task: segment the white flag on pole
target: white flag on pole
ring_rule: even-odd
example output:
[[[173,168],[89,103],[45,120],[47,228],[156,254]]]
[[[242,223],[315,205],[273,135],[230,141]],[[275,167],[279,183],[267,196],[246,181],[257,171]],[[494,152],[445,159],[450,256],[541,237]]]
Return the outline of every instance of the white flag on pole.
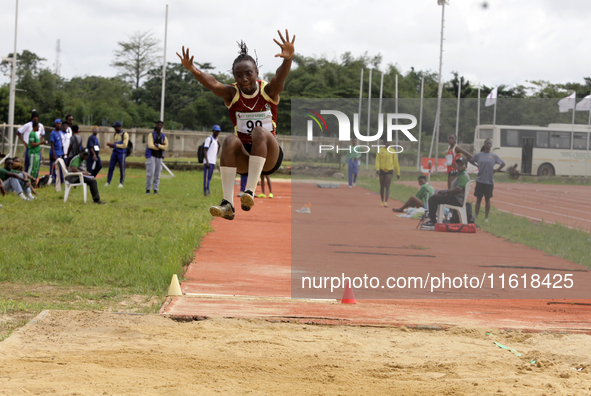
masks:
[[[576,104],[576,110],[579,111],[591,111],[591,95],[587,95],[589,96],[584,97],[580,102]]]
[[[559,108],[559,112],[564,113],[571,109],[575,109],[576,97],[576,92],[572,92],[574,93],[567,97],[560,100],[559,100],[558,104]]]
[[[497,98],[497,93],[498,87],[494,88],[489,94],[486,99],[485,104],[486,107],[491,106],[496,104]]]

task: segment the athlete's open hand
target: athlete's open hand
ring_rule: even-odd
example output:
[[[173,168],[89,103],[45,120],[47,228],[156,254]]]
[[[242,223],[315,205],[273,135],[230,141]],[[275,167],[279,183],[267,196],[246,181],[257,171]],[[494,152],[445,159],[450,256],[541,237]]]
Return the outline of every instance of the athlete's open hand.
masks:
[[[273,39],[277,45],[279,45],[282,51],[281,53],[275,55],[275,57],[281,57],[285,59],[292,59],[294,54],[295,50],[294,44],[296,36],[294,35],[290,43],[288,30],[286,28],[286,35],[285,39],[278,29],[278,33],[282,41],[282,44],[275,39]]]
[[[193,67],[193,60],[194,56],[190,56],[189,53],[189,48],[185,49],[187,50],[185,51],[184,45],[182,48],[182,57],[177,51],[177,57],[178,55],[180,59],[182,64],[187,70],[192,71]],[[199,74],[201,73],[199,71],[195,69],[194,71],[196,71],[198,75]]]

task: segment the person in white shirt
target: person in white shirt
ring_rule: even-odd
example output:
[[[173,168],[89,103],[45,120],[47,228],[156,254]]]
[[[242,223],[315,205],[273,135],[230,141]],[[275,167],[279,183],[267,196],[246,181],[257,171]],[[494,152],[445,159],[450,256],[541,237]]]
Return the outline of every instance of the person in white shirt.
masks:
[[[69,159],[68,154],[71,140],[73,133],[71,128],[73,124],[73,117],[71,114],[67,114],[64,124],[67,127],[63,128],[65,134],[61,135],[63,142],[63,147],[65,159],[66,166],[68,166],[71,159],[71,156]]]
[[[25,160],[24,169],[29,169],[30,161],[28,153],[29,145],[29,136],[33,128],[33,122],[38,122],[39,118],[39,113],[33,108],[31,115],[31,120],[22,126],[17,132],[18,138],[23,144],[25,148],[25,155],[24,153]],[[37,133],[41,139],[45,136],[44,126],[39,122],[39,128]]]
[[[210,183],[217,160],[217,157],[219,149],[219,144],[217,138],[221,130],[220,125],[214,125],[212,129],[213,133],[212,135],[206,138],[204,145],[204,185],[203,183],[204,195],[206,196],[210,194]]]

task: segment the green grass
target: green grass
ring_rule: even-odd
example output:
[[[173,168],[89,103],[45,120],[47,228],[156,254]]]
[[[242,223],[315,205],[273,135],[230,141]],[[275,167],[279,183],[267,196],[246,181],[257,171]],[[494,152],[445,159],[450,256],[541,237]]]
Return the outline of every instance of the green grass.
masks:
[[[163,295],[167,290],[172,274],[182,274],[184,265],[190,264],[200,240],[210,228],[210,217],[207,208],[221,196],[220,182],[212,182],[212,196],[202,197],[202,172],[176,172],[175,179],[161,179],[160,195],[145,195],[145,172],[138,170],[128,170],[124,189],[117,188],[118,174],[110,187],[104,187],[105,177],[98,180],[101,197],[108,205],[94,205],[89,195],[89,203],[83,204],[81,187],[72,190],[67,203],[63,202],[63,192],[56,192],[52,186],[39,190],[40,200],[26,203],[11,193],[2,200],[0,231],[2,238],[0,249],[0,282],[15,282],[27,284],[46,283],[121,288],[130,293],[146,295]]]
[[[493,207],[489,216],[490,221],[485,223],[482,213],[475,223],[483,230],[508,241],[522,244],[554,256],[560,257],[591,269],[591,240],[591,235],[585,232],[568,228],[560,224],[554,224],[543,222],[532,222],[526,218],[498,211]]]
[[[484,224],[484,204],[481,208],[482,213],[476,222],[479,228],[483,230],[508,241],[518,243],[570,261],[591,268],[591,240],[591,235],[585,232],[571,229],[559,224],[541,223],[533,222],[525,218],[498,211],[493,207],[489,216],[490,222]],[[416,187],[401,185],[390,186],[390,198],[403,202],[416,193],[419,187],[417,182]],[[379,192],[379,181],[377,177],[369,178],[363,177],[358,179],[357,185],[374,192]]]

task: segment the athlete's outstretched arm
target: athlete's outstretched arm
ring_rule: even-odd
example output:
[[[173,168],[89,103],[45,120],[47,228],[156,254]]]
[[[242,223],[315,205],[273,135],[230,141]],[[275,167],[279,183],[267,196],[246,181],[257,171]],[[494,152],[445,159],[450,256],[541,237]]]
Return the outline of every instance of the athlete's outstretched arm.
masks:
[[[219,82],[211,75],[199,70],[194,66],[193,61],[194,56],[189,56],[189,48],[187,48],[185,52],[185,48],[183,45],[182,50],[182,56],[177,52],[183,66],[194,75],[197,80],[206,88],[212,91],[217,96],[223,98],[226,103],[230,103],[234,96],[236,91],[235,88],[230,85],[225,85]]]
[[[290,43],[290,40],[288,31],[286,28],[286,35],[285,39],[279,30],[278,31],[282,44],[275,39],[273,40],[281,47],[281,53],[275,55],[275,57],[280,57],[284,60],[277,70],[275,75],[270,82],[265,88],[266,93],[276,102],[279,98],[279,94],[284,90],[284,83],[291,68],[292,61],[295,51],[294,43],[296,36],[294,35]]]

